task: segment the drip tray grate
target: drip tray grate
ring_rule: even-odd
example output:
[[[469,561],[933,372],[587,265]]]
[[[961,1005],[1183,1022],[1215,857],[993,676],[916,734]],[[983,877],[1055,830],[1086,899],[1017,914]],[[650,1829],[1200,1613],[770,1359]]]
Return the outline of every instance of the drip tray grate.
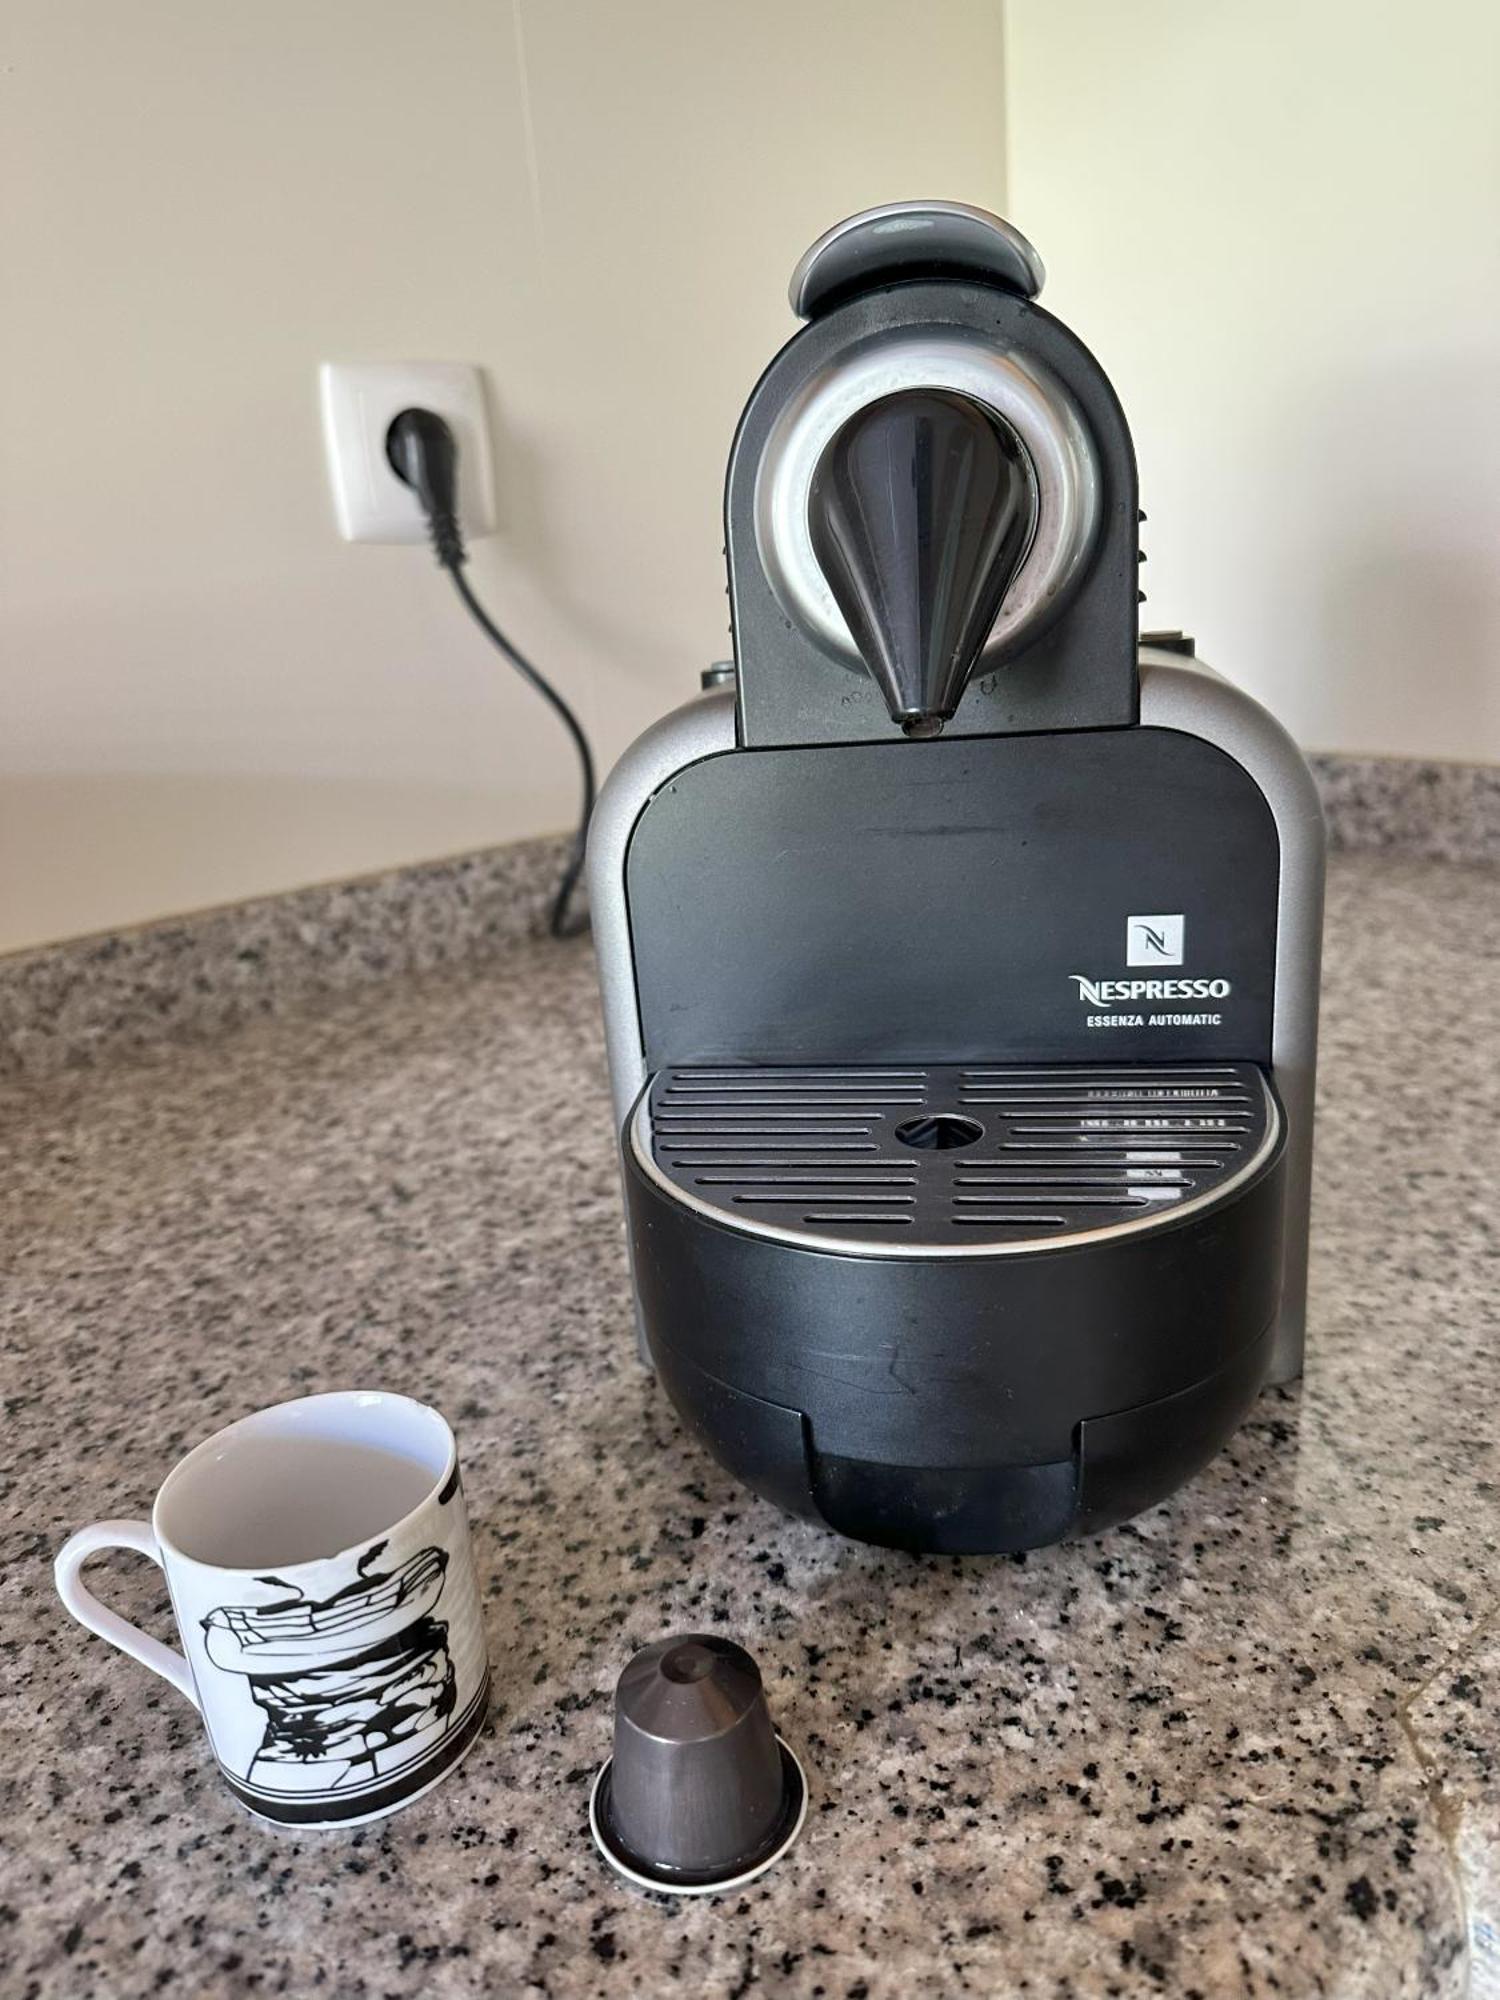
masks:
[[[632,1122],[632,1148],[643,1169],[678,1198],[740,1229],[819,1247],[871,1254],[968,1254],[1022,1250],[1168,1224],[1187,1210],[1221,1198],[1260,1169],[1273,1153],[1280,1125],[1276,1102],[1263,1072],[1251,1062],[1154,1066],[698,1067],[665,1070],[652,1079]]]

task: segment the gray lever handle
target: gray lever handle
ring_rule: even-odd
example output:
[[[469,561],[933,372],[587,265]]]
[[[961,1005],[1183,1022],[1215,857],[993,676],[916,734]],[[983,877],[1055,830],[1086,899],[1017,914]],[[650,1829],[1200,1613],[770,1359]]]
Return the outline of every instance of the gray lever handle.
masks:
[[[845,298],[898,278],[969,277],[997,285],[1031,299],[1042,290],[1046,272],[1039,254],[1023,235],[1000,217],[963,203],[933,201],[890,204],[860,212],[828,229],[804,254],[793,273],[789,294],[793,312],[808,320]]]

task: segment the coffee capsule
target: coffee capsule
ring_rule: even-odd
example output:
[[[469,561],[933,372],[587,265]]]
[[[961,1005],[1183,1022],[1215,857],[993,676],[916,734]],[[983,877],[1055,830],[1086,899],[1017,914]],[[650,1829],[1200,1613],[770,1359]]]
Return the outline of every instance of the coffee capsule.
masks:
[[[615,1695],[614,1753],[597,1778],[590,1804],[590,1829],[603,1855],[621,1874],[647,1888],[702,1895],[737,1887],[769,1868],[795,1839],[806,1813],[806,1782],[798,1759],[773,1731],[759,1669],[746,1649],[719,1635],[685,1635],[658,1641],[637,1653],[620,1676]]]

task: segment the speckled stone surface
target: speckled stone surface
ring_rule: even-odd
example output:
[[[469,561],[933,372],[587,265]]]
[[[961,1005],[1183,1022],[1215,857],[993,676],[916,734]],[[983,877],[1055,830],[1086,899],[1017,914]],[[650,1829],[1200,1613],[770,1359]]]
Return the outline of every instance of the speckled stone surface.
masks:
[[[1349,851],[1381,850],[1475,864],[1500,862],[1500,766],[1322,753],[1309,757],[1323,798],[1332,846]]]
[[[1301,1390],[1269,1392],[1229,1451],[1177,1498],[1108,1537],[1015,1560],[907,1559],[841,1542],[739,1491],[688,1441],[634,1356],[588,946],[518,945],[481,970],[414,977],[202,1045],[3,1092],[4,1374],[0,1989],[7,1995],[697,1995],[1370,1996],[1493,1994],[1500,1806],[1500,1347],[1495,1325],[1500,899],[1492,872],[1351,856],[1332,869],[1311,1362]],[[408,1812],[360,1834],[289,1835],[251,1822],[220,1787],[190,1708],[142,1669],[69,1623],[51,1594],[50,1559],[68,1529],[102,1515],[141,1514],[173,1457],[220,1422],[285,1394],[359,1382],[406,1388],[439,1402],[459,1428],[495,1670],[492,1726],[461,1771]],[[692,1626],[736,1634],[762,1659],[776,1721],[807,1764],[814,1805],[803,1840],[777,1869],[734,1898],[678,1904],[630,1891],[603,1870],[585,1835],[587,1788],[607,1748],[610,1686],[637,1644]],[[138,1557],[100,1565],[100,1588],[164,1630],[160,1578]]]
[[[47,1074],[222,1033],[231,1028],[404,974],[482,961],[517,939],[543,934],[570,842],[560,838],[539,838],[340,883],[328,884],[0,957],[0,1076]]]

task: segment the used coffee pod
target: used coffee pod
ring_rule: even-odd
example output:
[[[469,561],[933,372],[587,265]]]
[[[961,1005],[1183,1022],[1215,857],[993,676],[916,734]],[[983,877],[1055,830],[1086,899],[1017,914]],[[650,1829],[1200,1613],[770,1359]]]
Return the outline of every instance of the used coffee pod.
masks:
[[[597,1846],[616,1871],[640,1886],[682,1894],[708,1894],[737,1888],[767,1870],[795,1840],[806,1813],[807,1789],[800,1763],[772,1727],[759,1669],[749,1653],[730,1640],[710,1634],[667,1637],[639,1651],[623,1671],[615,1691],[614,1754],[599,1773],[590,1802],[590,1828]]]

